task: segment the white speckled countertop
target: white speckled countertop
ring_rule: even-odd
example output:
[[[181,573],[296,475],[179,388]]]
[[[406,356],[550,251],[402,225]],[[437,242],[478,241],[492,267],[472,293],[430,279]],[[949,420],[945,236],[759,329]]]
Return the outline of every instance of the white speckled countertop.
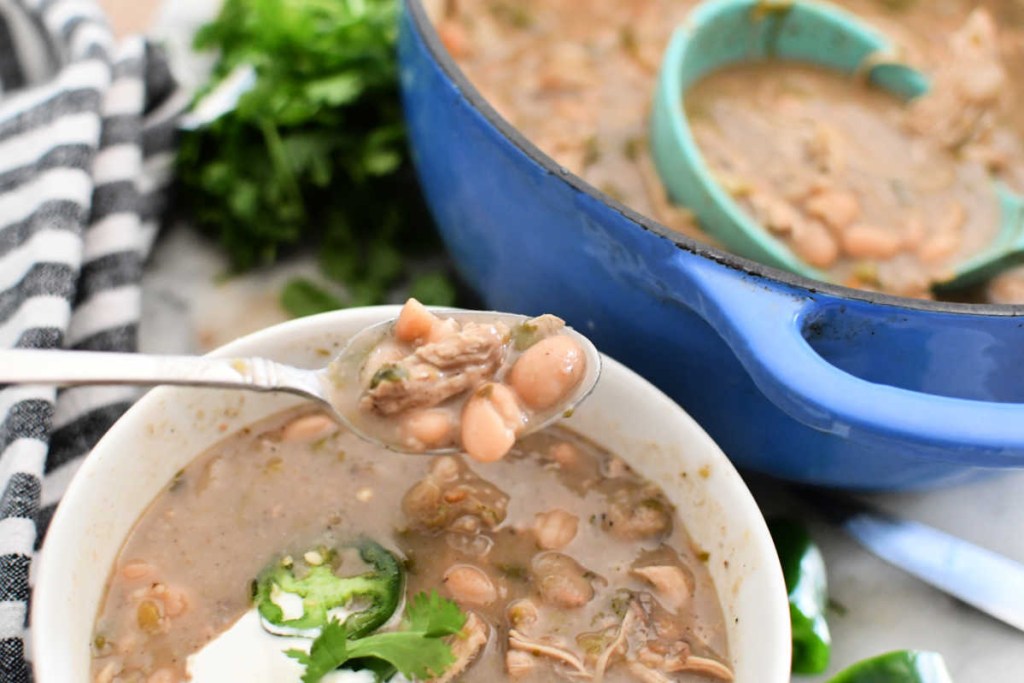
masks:
[[[753,476],[748,480],[762,506],[768,513],[785,512],[806,519],[827,560],[831,598],[845,609],[830,616],[834,644],[832,673],[853,661],[894,649],[913,648],[941,651],[956,683],[1018,683],[1024,681],[1024,634],[985,616],[875,558],[839,532],[803,513],[781,485]],[[168,231],[159,241],[144,283],[143,351],[167,353],[200,352],[221,344],[234,337],[285,319],[285,314],[277,307],[276,296],[282,282],[292,275],[316,271],[311,262],[296,262],[248,277],[222,281],[225,265],[213,246],[180,225]],[[1024,473],[1012,473],[958,488],[925,493],[879,495],[872,501],[891,512],[930,524],[1024,563]],[[184,45],[183,30],[201,20],[216,5],[202,0],[170,0],[156,12],[155,30],[179,48]],[[114,23],[121,31],[134,28],[121,8],[132,7],[134,21],[146,21],[155,14],[142,11],[141,5],[159,6],[162,0],[101,0],[116,15]],[[828,677],[794,679],[817,683]]]

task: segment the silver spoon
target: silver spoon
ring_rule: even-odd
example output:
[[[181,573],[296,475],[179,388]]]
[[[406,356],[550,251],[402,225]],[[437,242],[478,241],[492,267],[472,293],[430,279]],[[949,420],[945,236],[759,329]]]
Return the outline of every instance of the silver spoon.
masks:
[[[339,376],[352,377],[371,349],[390,333],[395,318],[366,328],[351,337],[345,346],[328,366],[320,369],[304,369],[258,357],[223,358],[61,350],[13,349],[0,351],[0,384],[38,384],[68,387],[86,385],[130,385],[143,386],[170,385],[289,393],[315,401],[360,437],[395,451],[410,452],[402,443],[389,439],[374,427],[377,422],[360,419],[357,400],[338,401],[339,392],[361,391],[362,387],[352,383],[339,385]],[[569,335],[581,345],[586,361],[585,375],[557,408],[531,419],[520,436],[540,430],[573,410],[593,389],[600,374],[601,356],[591,341],[568,326],[559,332]],[[438,314],[462,322],[505,323],[510,329],[529,320],[528,316],[480,311],[433,310]],[[443,448],[415,452],[435,454],[455,450]]]

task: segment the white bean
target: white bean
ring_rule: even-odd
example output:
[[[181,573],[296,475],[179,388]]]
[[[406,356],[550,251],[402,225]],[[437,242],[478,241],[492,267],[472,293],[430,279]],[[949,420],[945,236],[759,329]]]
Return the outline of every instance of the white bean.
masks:
[[[395,336],[398,340],[409,343],[423,340],[429,337],[435,325],[440,320],[418,301],[411,297],[402,308],[394,329]]]
[[[843,248],[846,254],[854,258],[863,258],[886,259],[895,256],[900,250],[903,241],[901,236],[894,231],[867,224],[858,224],[850,227],[843,233]]]
[[[809,215],[821,221],[827,225],[839,231],[846,229],[859,217],[861,209],[860,204],[855,195],[851,192],[834,189],[824,189],[812,195],[804,204],[806,210]]]
[[[455,425],[449,411],[442,409],[424,409],[408,413],[402,418],[401,429],[411,447],[434,448],[446,445],[451,442]]]
[[[582,378],[586,363],[581,346],[575,339],[565,335],[556,335],[541,340],[525,351],[516,361],[509,373],[508,382],[527,407],[539,410],[551,408],[563,400]]]
[[[283,427],[281,437],[283,441],[302,443],[311,443],[331,435],[337,431],[339,426],[332,418],[322,413],[307,414],[296,418]]]
[[[550,550],[561,549],[570,543],[576,536],[578,529],[578,517],[562,509],[554,509],[549,511],[537,514],[535,518],[534,530],[538,546],[543,549]]]
[[[492,604],[497,598],[497,591],[492,581],[483,571],[473,565],[455,565],[447,570],[443,578],[443,582],[453,599],[460,604],[466,604],[476,606],[484,606]]]
[[[806,221],[799,224],[798,228],[794,230],[793,236],[792,247],[798,256],[812,266],[819,268],[826,268],[834,264],[839,255],[838,245],[828,231],[822,224],[815,221]]]
[[[494,383],[488,383],[474,393],[463,408],[461,437],[463,449],[474,459],[483,462],[491,462],[502,458],[513,447],[517,434],[523,423],[523,416],[513,393],[507,386]]]

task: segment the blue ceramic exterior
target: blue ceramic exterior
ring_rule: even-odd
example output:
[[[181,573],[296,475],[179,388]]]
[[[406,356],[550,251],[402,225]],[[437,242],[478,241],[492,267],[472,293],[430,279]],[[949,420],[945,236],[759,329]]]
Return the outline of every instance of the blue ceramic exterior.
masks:
[[[856,489],[908,489],[962,482],[1001,468],[1024,466],[1024,323],[1024,308],[928,303],[875,295],[805,280],[715,250],[683,238],[621,206],[558,167],[499,118],[462,77],[441,48],[417,0],[409,0],[401,24],[400,53],[402,89],[413,154],[429,204],[460,272],[492,308],[529,313],[554,312],[591,337],[601,349],[646,376],[693,414],[738,466],[797,481]]]

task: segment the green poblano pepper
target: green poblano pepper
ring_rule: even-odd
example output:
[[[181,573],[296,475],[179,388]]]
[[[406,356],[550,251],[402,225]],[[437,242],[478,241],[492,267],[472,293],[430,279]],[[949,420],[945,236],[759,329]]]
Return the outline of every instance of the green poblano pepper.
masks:
[[[905,650],[888,653],[864,660],[849,667],[830,679],[828,683],[953,683],[941,655],[933,652]]]
[[[352,576],[337,576],[332,565],[333,552],[324,550],[314,551],[322,562],[309,566],[299,575],[293,562],[278,561],[263,570],[257,580],[254,591],[254,601],[261,616],[271,624],[289,629],[304,630],[321,628],[329,621],[331,610],[342,608],[351,613],[343,620],[350,638],[359,638],[371,633],[387,622],[399,605],[404,589],[404,573],[397,557],[377,543],[367,539],[362,539],[352,546],[357,549],[362,560],[372,568],[369,572]],[[287,618],[281,603],[301,599],[302,615],[294,618]]]
[[[769,522],[769,528],[779,555],[789,599],[792,634],[792,672],[800,674],[817,674],[827,670],[830,658],[831,637],[825,615],[827,604],[827,582],[825,565],[821,553],[803,526],[791,520],[776,519]]]

